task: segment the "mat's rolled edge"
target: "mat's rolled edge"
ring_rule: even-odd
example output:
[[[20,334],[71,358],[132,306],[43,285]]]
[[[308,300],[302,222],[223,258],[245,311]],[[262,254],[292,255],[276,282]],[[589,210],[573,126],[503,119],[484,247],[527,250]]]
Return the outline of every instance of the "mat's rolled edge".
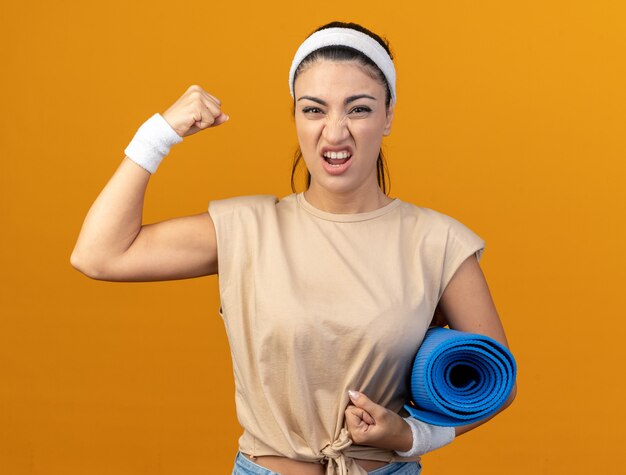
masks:
[[[452,415],[421,409],[410,404],[404,406],[405,410],[413,417],[424,422],[439,426],[454,427],[473,423],[488,418],[499,410],[507,400],[513,389],[517,371],[517,365],[515,359],[509,349],[495,340],[487,336],[478,334],[467,333],[445,328],[432,328],[428,331],[437,335],[430,341],[434,344],[433,350],[447,339],[445,335],[457,334],[459,339],[459,343],[466,342],[473,339],[481,340],[494,346],[497,355],[501,360],[505,367],[509,367],[511,371],[506,374],[505,381],[501,381],[505,387],[505,394],[501,395],[494,404],[484,410],[479,411],[475,413],[471,413]]]

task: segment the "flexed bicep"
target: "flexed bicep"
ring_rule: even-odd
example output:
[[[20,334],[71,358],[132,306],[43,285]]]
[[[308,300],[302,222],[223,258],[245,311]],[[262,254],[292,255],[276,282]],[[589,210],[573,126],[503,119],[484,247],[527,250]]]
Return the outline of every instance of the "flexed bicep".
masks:
[[[110,264],[108,275],[104,276],[106,280],[127,281],[148,281],[181,279],[204,276],[217,273],[217,248],[215,230],[212,220],[208,212],[195,215],[181,217],[143,226],[137,237],[129,249]]]

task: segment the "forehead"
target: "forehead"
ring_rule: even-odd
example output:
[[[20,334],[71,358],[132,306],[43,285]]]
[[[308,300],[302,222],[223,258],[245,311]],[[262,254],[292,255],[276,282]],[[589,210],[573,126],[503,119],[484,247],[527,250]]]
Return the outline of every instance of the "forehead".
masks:
[[[296,99],[302,95],[312,95],[317,97],[352,94],[357,93],[368,93],[384,100],[385,87],[373,75],[372,71],[367,67],[356,61],[341,61],[319,60],[312,63],[299,73],[295,80],[294,87]]]

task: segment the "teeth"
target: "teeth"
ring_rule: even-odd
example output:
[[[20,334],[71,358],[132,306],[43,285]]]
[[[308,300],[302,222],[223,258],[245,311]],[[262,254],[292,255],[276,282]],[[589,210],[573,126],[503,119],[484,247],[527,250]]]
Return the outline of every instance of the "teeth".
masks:
[[[331,151],[333,152],[325,152],[324,155],[325,158],[336,159],[342,159],[349,158],[350,154],[346,151],[342,151],[338,152]]]

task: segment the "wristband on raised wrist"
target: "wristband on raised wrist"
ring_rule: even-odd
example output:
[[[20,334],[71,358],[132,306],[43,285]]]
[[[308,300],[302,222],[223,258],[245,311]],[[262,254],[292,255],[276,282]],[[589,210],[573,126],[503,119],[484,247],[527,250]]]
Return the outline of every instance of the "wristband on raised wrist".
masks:
[[[126,156],[134,162],[152,174],[154,174],[163,158],[168,155],[171,146],[184,141],[161,115],[162,114],[156,113],[140,126],[135,135],[125,150]]]

